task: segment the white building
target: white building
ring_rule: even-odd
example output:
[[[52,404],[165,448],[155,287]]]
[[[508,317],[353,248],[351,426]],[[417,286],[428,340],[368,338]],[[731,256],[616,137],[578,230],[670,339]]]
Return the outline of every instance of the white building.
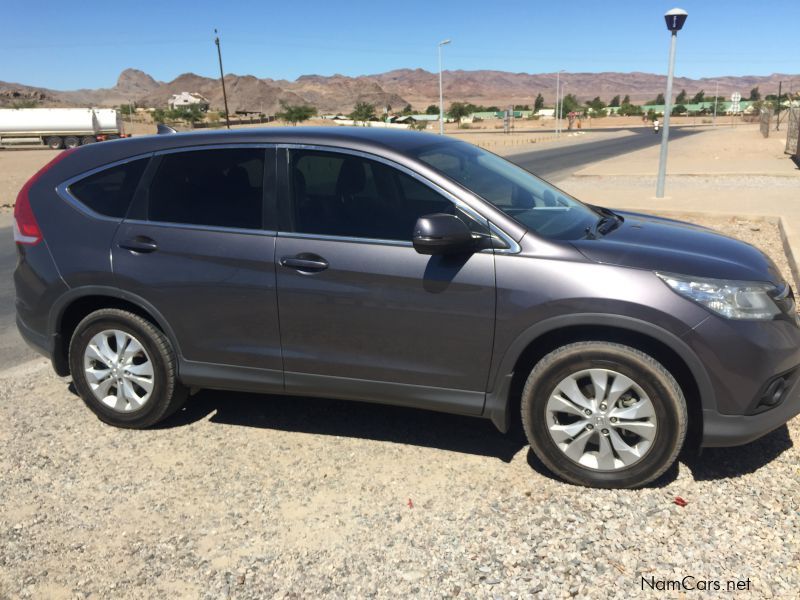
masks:
[[[182,107],[186,107],[198,104],[201,110],[207,110],[209,106],[209,101],[200,94],[187,92],[182,92],[179,94],[175,94],[168,100],[168,104],[171,109]]]

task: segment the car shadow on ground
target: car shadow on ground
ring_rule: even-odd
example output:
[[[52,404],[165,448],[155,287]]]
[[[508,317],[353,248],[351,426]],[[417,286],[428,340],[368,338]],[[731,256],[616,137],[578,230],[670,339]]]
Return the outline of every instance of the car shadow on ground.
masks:
[[[203,390],[190,398],[179,412],[156,427],[163,428],[179,427],[208,417],[214,423],[325,435],[358,438],[420,446],[497,458],[508,463],[527,444],[520,435],[502,435],[489,420],[403,407],[339,400],[293,396],[267,395]]]
[[[204,390],[189,399],[182,410],[156,427],[164,429],[183,426],[209,417],[210,422],[242,426],[334,436],[349,437],[435,448],[449,451],[497,458],[508,463],[528,444],[518,429],[504,435],[488,420],[403,407],[319,398],[253,394]],[[679,459],[689,470],[696,481],[738,478],[763,468],[793,446],[788,427],[784,425],[760,439],[741,447],[704,449],[701,453],[686,448]],[[526,461],[535,471],[549,478],[556,478],[529,448]],[[678,463],[649,486],[664,487],[677,479]]]

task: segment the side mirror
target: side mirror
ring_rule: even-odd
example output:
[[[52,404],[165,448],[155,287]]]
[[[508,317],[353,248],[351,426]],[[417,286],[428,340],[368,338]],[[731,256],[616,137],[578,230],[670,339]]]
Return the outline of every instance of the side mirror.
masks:
[[[413,246],[418,253],[425,255],[462,254],[474,252],[476,243],[468,226],[460,219],[453,215],[438,213],[423,216],[418,219],[415,225],[413,235]]]

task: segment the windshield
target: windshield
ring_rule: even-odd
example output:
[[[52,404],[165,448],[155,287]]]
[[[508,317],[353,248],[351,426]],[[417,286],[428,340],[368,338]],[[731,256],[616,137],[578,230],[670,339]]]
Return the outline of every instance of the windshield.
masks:
[[[590,228],[596,224],[600,215],[591,208],[532,174],[500,157],[472,145],[448,141],[419,148],[410,152],[415,157],[479,196],[539,235],[552,239],[568,240],[582,238]]]

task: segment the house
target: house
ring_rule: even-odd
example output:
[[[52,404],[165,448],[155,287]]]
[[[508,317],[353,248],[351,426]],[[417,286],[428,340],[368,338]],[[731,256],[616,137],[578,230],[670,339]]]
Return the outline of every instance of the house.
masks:
[[[182,93],[172,95],[168,102],[169,107],[172,109],[197,105],[203,112],[209,109],[209,101],[200,94],[187,92],[180,92]]]

